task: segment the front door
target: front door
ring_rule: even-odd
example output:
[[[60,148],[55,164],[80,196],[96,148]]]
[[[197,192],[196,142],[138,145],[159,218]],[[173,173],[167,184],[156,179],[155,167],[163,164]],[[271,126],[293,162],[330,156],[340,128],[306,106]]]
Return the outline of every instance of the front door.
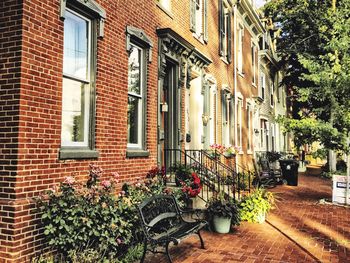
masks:
[[[160,142],[161,154],[161,163],[164,164],[168,167],[176,162],[181,161],[176,157],[180,157],[180,153],[175,151],[176,149],[180,149],[180,123],[181,115],[178,85],[177,76],[176,72],[177,66],[171,62],[167,62],[163,84],[160,91],[160,132],[161,134],[159,144]]]

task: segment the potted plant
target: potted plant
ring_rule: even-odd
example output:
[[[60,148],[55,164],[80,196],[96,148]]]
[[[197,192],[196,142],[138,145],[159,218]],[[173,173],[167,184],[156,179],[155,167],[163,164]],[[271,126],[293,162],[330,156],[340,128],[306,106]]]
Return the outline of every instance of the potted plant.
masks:
[[[267,214],[274,205],[274,195],[270,192],[268,192],[264,189],[258,188],[247,196],[243,197],[239,205],[240,216],[242,221],[262,223],[264,222]]]
[[[182,182],[184,182],[190,179],[191,179],[192,170],[190,166],[185,165],[185,164],[178,163],[171,167],[171,172],[172,170],[175,174],[175,180],[176,186],[180,187],[182,184]]]
[[[210,158],[212,159],[216,159],[220,158],[220,156],[223,151],[224,147],[222,145],[218,144],[212,144],[211,146],[210,144],[210,148],[207,152]]]
[[[216,196],[209,200],[207,207],[207,211],[209,219],[213,225],[214,229],[217,233],[227,233],[230,231],[231,225],[239,225],[240,221],[240,216],[237,204],[232,198],[225,197],[224,194],[219,194],[221,195]]]
[[[236,155],[239,151],[240,150],[239,147],[227,146],[229,147],[224,147],[223,150],[223,155],[227,158],[232,158],[236,156]]]

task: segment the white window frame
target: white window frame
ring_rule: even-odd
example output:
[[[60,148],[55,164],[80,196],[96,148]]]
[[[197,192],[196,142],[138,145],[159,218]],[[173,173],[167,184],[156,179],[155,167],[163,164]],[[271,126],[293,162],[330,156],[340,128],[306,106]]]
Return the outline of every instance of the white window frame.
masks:
[[[144,144],[144,137],[143,133],[144,129],[144,122],[145,124],[144,118],[147,116],[144,116],[144,96],[145,98],[144,90],[145,86],[144,79],[144,74],[145,64],[144,66],[145,61],[144,56],[145,56],[145,52],[144,48],[143,48],[138,45],[134,43],[129,43],[131,47],[136,48],[141,51],[140,54],[140,94],[137,94],[128,90],[128,97],[138,98],[139,102],[137,112],[138,110],[137,137],[137,143],[127,143],[127,148],[136,149],[142,149]],[[129,134],[126,135],[129,136]]]
[[[269,95],[270,99],[269,97],[270,102],[270,106],[273,108],[275,103],[274,102],[274,83],[272,79],[270,79],[270,84],[269,82],[270,90],[269,88],[270,94],[269,93],[270,97]]]
[[[275,131],[275,127],[274,123],[271,123],[271,134],[270,132],[271,138],[271,151],[276,151],[276,143],[275,139],[276,141]]]
[[[242,150],[242,123],[243,105],[243,98],[239,98],[241,97],[237,98],[237,133],[237,139],[236,146],[241,148]]]
[[[265,98],[266,82],[266,76],[264,72],[262,71],[260,71],[260,77],[259,75],[260,81],[259,86],[260,86],[259,90],[259,94],[262,99],[264,100]]]
[[[252,107],[251,103],[248,102],[247,105],[247,112],[246,110],[247,116],[247,134],[248,132],[247,141],[247,150],[250,151],[251,151],[253,147],[252,146],[252,115],[251,117],[252,111]]]
[[[91,33],[92,29],[92,20],[87,17],[82,15],[79,13],[67,8],[65,13],[69,13],[82,19],[87,22],[87,29],[88,33],[87,48],[88,51],[87,56],[87,69],[86,78],[81,78],[77,76],[72,75],[63,71],[63,79],[72,80],[80,83],[85,86],[86,89],[84,101],[85,102],[84,115],[85,113],[84,120],[84,141],[82,142],[65,141],[63,136],[61,133],[61,147],[89,147],[90,137],[91,139],[90,128],[90,124],[92,117],[90,113],[91,104],[91,100],[90,96],[91,92],[91,78],[90,80],[91,73],[91,69],[92,37]],[[63,88],[62,93],[62,101],[65,98]],[[64,110],[62,107],[62,120],[63,118]],[[63,127],[60,128],[63,134]],[[62,123],[63,126],[63,120]]]
[[[239,22],[238,27],[237,42],[238,40],[237,49],[237,69],[239,73],[243,74],[243,52],[244,34],[244,25],[240,23]]]
[[[230,115],[232,114],[230,111],[230,104],[231,96],[230,87],[226,85],[223,85],[222,89],[224,90],[225,94],[225,106],[226,110],[225,115],[225,122],[224,119],[224,115],[222,111],[221,115],[222,113],[222,126],[223,134],[222,143],[225,145],[229,145],[230,139]],[[224,107],[224,105],[222,105],[222,110]]]
[[[255,87],[256,85],[256,63],[257,65],[256,60],[256,51],[257,47],[253,41],[251,43],[251,51],[252,67],[252,83]]]
[[[203,38],[204,33],[203,31],[204,27],[203,24],[204,20],[203,13],[203,0],[196,0],[195,13],[195,18],[196,22],[195,29],[195,33],[198,39],[199,38]]]

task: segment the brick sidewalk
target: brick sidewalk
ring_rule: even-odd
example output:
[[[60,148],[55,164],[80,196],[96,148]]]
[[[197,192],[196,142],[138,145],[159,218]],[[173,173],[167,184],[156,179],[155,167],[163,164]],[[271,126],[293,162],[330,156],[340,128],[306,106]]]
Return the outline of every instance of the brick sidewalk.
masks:
[[[170,251],[174,262],[197,263],[238,262],[350,262],[350,208],[326,204],[320,204],[319,200],[324,198],[331,199],[331,181],[300,175],[298,187],[286,186],[280,186],[272,190],[276,194],[278,199],[277,208],[270,213],[265,223],[261,224],[242,223],[233,233],[223,235],[210,232],[203,232],[206,247],[205,251],[199,248],[199,239],[195,236],[183,241],[179,246],[173,246]],[[149,252],[146,257],[146,262],[167,262],[165,256],[161,255],[154,256]]]

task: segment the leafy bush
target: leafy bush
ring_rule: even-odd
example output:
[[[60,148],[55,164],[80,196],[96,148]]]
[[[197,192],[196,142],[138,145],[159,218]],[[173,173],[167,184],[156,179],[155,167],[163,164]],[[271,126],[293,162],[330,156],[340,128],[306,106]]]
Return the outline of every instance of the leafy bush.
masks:
[[[90,168],[90,178],[86,185],[78,184],[73,177],[67,177],[56,192],[52,190],[47,192],[47,196],[39,200],[40,207],[42,212],[42,220],[44,227],[44,232],[49,244],[55,248],[60,253],[67,257],[67,251],[91,249],[103,251],[107,251],[108,256],[114,256],[119,255],[124,246],[130,242],[132,235],[132,226],[130,218],[131,204],[125,200],[116,196],[113,191],[114,181],[105,180],[100,183],[99,180],[102,170],[97,167],[92,165]]]
[[[248,195],[243,197],[239,205],[240,216],[242,221],[255,222],[262,222],[266,215],[274,205],[274,197],[272,193],[268,192],[264,189],[258,188]]]

